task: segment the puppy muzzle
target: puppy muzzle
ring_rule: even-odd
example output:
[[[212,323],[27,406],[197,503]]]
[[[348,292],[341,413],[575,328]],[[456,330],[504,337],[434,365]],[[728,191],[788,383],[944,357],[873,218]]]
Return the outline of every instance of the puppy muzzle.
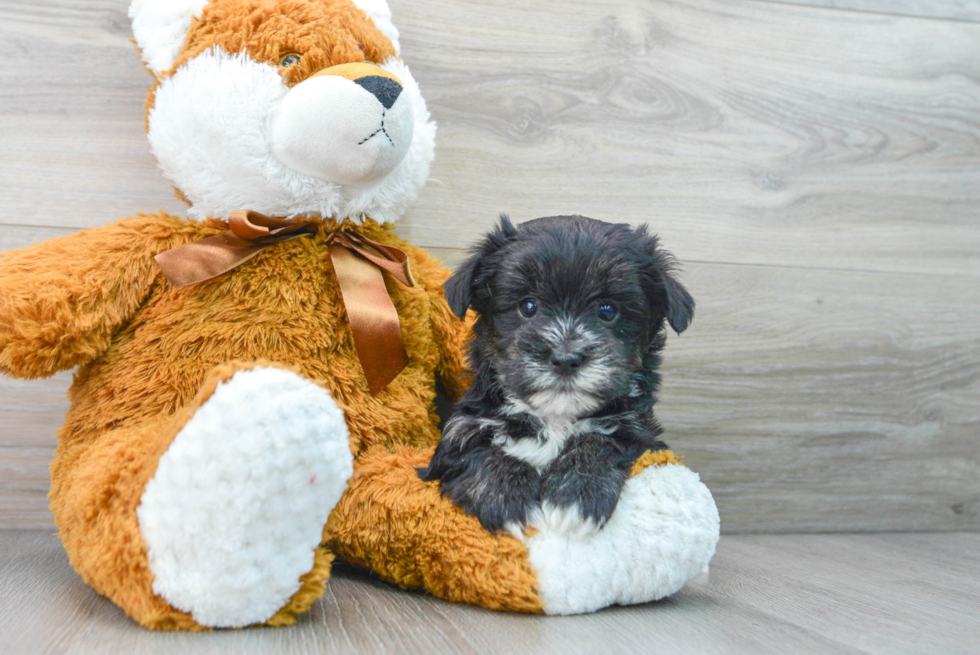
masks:
[[[569,377],[575,374],[582,367],[586,360],[586,356],[579,352],[570,352],[563,350],[561,351],[552,351],[549,360],[553,371],[558,375],[564,377]]]
[[[270,116],[268,128],[272,153],[279,161],[296,171],[321,180],[347,185],[365,184],[381,179],[393,170],[407,153],[413,136],[415,119],[412,104],[397,76],[376,65],[364,63],[350,63],[324,69],[291,89]]]

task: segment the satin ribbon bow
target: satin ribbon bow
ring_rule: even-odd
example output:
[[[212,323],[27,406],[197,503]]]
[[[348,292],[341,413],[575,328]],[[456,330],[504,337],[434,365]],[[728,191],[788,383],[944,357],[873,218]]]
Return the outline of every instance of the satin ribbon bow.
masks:
[[[382,271],[387,271],[405,286],[414,286],[407,255],[400,249],[378,243],[352,230],[333,232],[328,238],[329,251],[352,330],[355,347],[372,395],[379,394],[408,364],[397,311],[385,286]],[[218,277],[254,257],[265,248],[295,237],[317,233],[320,223],[311,219],[285,219],[242,210],[228,215],[229,231],[174,248],[155,257],[167,280],[175,287],[187,286]]]

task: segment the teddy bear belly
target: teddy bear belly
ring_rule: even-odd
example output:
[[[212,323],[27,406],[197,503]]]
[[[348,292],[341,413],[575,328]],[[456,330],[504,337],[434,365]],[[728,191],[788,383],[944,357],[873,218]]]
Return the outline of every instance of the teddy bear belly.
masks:
[[[193,399],[204,379],[214,367],[233,360],[248,361],[265,360],[288,366],[328,389],[346,414],[355,446],[406,444],[413,445],[434,445],[439,438],[430,409],[434,399],[434,357],[424,345],[434,343],[429,324],[411,313],[401,313],[410,364],[377,398],[369,394],[337,291],[314,287],[305,298],[301,293],[274,301],[261,294],[235,293],[220,284],[201,288],[157,291],[124,331],[116,335],[107,353],[78,371],[71,393],[72,404],[62,436],[85,441],[113,429],[172,414]],[[395,306],[402,306],[409,299],[395,296]]]

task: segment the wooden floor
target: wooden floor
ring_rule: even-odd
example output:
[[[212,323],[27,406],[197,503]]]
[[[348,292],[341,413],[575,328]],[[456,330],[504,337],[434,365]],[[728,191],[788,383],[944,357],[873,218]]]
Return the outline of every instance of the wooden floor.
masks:
[[[325,596],[297,626],[280,629],[255,629],[198,634],[153,633],[139,628],[106,600],[96,595],[74,575],[55,535],[38,531],[0,531],[0,652],[11,655],[34,653],[190,654],[199,653],[427,653],[674,653],[890,653],[980,653],[980,534],[767,535],[723,537],[710,572],[668,600],[641,606],[609,609],[588,616],[553,618],[498,613],[449,603],[394,588],[349,568],[336,571]]]

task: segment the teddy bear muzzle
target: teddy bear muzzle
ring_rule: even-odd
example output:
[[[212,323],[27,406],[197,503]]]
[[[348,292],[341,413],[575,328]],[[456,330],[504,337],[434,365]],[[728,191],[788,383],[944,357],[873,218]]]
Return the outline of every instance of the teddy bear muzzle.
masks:
[[[369,63],[353,63],[334,66],[323,70],[290,89],[270,116],[269,133],[273,155],[289,168],[314,178],[346,185],[366,184],[381,179],[393,170],[407,153],[413,136],[414,114],[410,99],[406,97],[401,80],[385,69]]]

